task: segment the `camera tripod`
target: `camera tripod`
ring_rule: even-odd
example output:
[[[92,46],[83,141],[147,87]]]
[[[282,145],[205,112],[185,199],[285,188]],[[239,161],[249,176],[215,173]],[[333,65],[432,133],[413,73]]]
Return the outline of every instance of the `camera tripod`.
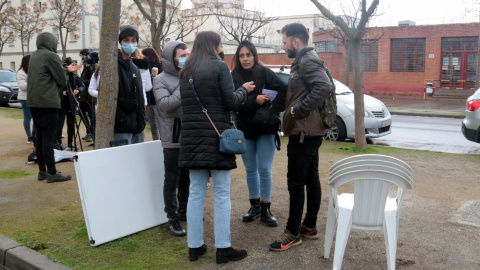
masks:
[[[79,103],[75,96],[71,87],[69,76],[68,73],[66,77],[67,83],[67,94],[69,101],[70,108],[70,112],[66,112],[71,114],[74,124],[74,128],[73,141],[72,141],[74,148],[75,152],[78,152],[77,141],[78,140],[80,147],[81,151],[83,151],[82,141],[80,135],[79,131],[80,129],[80,125],[83,120],[84,125],[85,124],[87,131],[90,130],[90,126],[83,113],[79,108]],[[78,109],[78,113],[80,117],[80,121],[77,121],[76,116],[77,109]],[[67,126],[68,124],[68,119],[67,121]]]

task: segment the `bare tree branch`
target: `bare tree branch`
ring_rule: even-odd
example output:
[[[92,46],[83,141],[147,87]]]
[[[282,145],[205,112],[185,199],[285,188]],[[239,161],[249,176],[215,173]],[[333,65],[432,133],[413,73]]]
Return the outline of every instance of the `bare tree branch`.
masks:
[[[50,11],[56,20],[49,21],[49,25],[56,28],[60,37],[59,40],[61,44],[63,55],[63,57],[66,57],[67,44],[69,33],[73,33],[79,30],[79,21],[81,21],[81,16],[82,8],[80,2],[76,1],[66,0],[49,0],[47,4],[51,7]],[[78,36],[73,37],[78,39]]]

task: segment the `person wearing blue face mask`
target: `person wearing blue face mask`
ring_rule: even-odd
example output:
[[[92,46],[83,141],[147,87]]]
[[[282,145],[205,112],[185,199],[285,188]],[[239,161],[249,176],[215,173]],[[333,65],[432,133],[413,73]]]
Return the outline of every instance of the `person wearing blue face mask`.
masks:
[[[132,144],[144,142],[144,129],[146,124],[145,115],[145,103],[143,89],[142,78],[139,69],[132,61],[131,56],[136,51],[139,38],[137,30],[132,25],[124,25],[120,27],[119,40],[121,47],[118,54],[118,70],[119,88],[114,130],[113,142],[122,142],[126,140],[128,144]]]
[[[186,221],[186,212],[189,193],[189,187],[190,181],[188,168],[180,169],[178,166],[180,143],[181,116],[182,116],[179,81],[179,72],[190,53],[187,47],[183,42],[175,41],[171,41],[165,45],[162,51],[162,62],[163,72],[154,78],[153,85],[153,92],[159,117],[160,135],[163,147],[165,172],[163,192],[164,196],[165,211],[169,220],[168,227],[171,233],[175,236],[185,236],[186,233],[179,221]],[[178,184],[178,193],[177,190],[177,182]]]

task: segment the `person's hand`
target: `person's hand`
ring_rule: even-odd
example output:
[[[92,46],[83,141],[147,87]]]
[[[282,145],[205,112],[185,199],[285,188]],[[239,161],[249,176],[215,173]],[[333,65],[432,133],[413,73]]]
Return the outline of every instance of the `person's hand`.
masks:
[[[266,95],[258,95],[256,99],[257,104],[259,105],[263,105],[264,103],[269,101],[269,97]]]
[[[66,95],[66,91],[63,91],[62,93],[65,97]]]
[[[79,92],[80,91],[76,89],[73,91],[74,95],[77,95]]]
[[[293,118],[295,118],[294,108],[292,106],[290,112]]]
[[[252,81],[250,82],[244,83],[243,86],[247,91],[248,92],[250,92],[254,90],[255,88],[254,82]]]
[[[69,72],[74,72],[81,69],[82,67],[82,65],[79,65],[75,66],[72,62],[72,64],[67,67],[69,68],[67,68]]]

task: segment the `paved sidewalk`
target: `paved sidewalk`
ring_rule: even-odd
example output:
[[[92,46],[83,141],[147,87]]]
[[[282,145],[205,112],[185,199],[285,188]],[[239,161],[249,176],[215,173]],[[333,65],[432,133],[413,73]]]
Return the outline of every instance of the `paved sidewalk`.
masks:
[[[385,104],[389,110],[391,114],[419,116],[435,117],[456,118],[462,119],[465,117],[466,107],[466,100],[431,99],[410,99],[377,97],[377,98]]]

